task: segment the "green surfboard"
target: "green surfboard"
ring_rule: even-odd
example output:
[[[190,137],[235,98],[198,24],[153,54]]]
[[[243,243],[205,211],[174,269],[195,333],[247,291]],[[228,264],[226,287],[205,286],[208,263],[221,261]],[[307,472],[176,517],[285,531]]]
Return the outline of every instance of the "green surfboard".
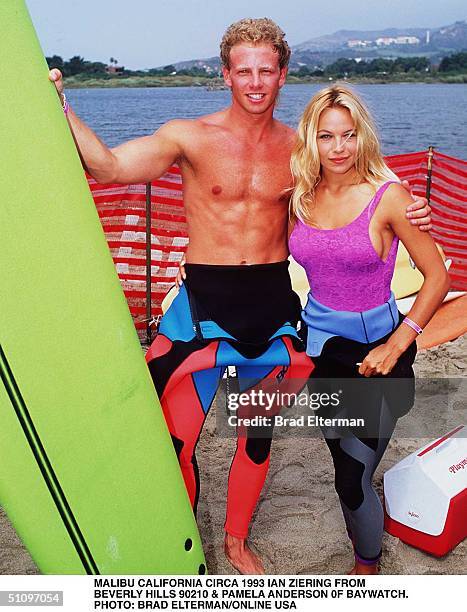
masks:
[[[1,238],[0,293],[0,502],[42,573],[67,574],[204,574],[205,563],[198,532],[173,448],[81,165],[54,86],[48,81],[48,69],[23,0],[1,0],[0,9],[1,36],[0,41],[0,226]]]

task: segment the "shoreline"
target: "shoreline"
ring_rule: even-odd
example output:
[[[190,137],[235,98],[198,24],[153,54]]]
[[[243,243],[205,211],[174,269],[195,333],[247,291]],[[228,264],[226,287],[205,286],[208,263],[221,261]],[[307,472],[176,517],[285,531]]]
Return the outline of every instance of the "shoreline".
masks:
[[[215,91],[229,90],[223,84],[223,80],[204,77],[193,77],[183,75],[167,77],[136,76],[109,78],[97,78],[77,79],[73,77],[68,77],[64,79],[66,89],[109,88],[137,88],[170,87],[211,87]],[[305,84],[328,84],[332,82],[343,81],[352,85],[373,84],[402,84],[406,83],[467,85],[467,74],[460,74],[437,78],[422,76],[418,78],[412,76],[404,79],[380,78],[310,77],[303,78],[292,75],[287,77],[286,85]]]

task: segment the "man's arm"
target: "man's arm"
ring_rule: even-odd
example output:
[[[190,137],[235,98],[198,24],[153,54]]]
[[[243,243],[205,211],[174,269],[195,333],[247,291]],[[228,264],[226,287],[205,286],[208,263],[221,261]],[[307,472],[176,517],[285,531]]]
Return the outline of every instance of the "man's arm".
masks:
[[[177,159],[182,153],[179,138],[183,121],[172,121],[164,125],[153,135],[132,140],[112,149],[108,148],[88,126],[69,108],[67,115],[68,122],[84,168],[92,177],[100,183],[131,183],[148,182],[162,175]],[[59,95],[63,95],[63,85],[62,76],[59,70],[54,69],[49,72],[49,78],[54,83]]]

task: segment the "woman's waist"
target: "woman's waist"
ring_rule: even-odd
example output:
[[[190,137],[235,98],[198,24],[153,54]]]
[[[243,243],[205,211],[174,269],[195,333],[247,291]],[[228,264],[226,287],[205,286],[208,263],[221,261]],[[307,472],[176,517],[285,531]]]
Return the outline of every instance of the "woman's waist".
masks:
[[[396,328],[399,322],[399,314],[394,294],[391,292],[387,300],[371,308],[357,311],[335,309],[325,305],[319,301],[310,292],[302,316],[309,328],[311,336],[322,334],[331,336],[336,335],[364,343],[371,343],[386,335]]]
[[[345,281],[336,283],[330,278],[327,282],[313,283],[313,277],[308,278],[310,289],[310,293],[313,297],[318,302],[334,311],[356,312],[356,313],[368,311],[381,305],[386,303],[391,297],[391,286],[392,274],[387,281],[383,282],[379,279],[370,280],[365,283],[352,282],[348,277]]]

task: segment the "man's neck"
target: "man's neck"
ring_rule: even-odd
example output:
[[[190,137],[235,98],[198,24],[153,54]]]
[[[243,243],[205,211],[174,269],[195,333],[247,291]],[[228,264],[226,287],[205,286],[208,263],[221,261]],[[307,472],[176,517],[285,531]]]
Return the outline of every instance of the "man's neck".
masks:
[[[271,130],[275,122],[273,115],[273,108],[269,109],[265,112],[256,114],[250,113],[238,105],[234,103],[227,109],[226,117],[229,124],[229,128],[234,132],[245,134],[254,139],[259,141],[265,134]]]

